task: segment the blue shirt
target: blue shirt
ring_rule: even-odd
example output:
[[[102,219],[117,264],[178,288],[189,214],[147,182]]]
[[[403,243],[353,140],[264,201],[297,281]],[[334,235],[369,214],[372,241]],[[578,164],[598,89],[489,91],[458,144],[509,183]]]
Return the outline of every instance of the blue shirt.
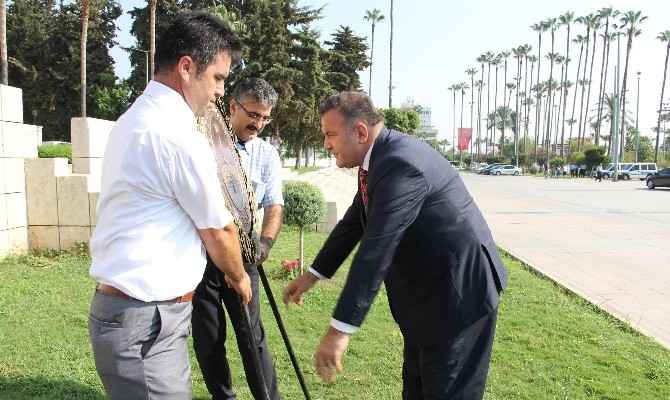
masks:
[[[277,150],[269,143],[257,137],[256,137],[244,143],[238,142],[236,145],[239,150],[243,166],[252,184],[258,205],[264,208],[273,205],[283,205],[284,203],[282,192],[281,167],[281,162]]]

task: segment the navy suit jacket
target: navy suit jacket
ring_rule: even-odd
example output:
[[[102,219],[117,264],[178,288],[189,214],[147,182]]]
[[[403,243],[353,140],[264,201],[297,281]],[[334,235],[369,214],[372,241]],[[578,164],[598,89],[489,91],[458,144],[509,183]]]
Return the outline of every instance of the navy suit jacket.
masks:
[[[358,192],[342,220],[334,228],[311,266],[325,277],[331,278],[356,245],[360,244],[333,315],[335,319],[356,326],[361,325],[381,285],[385,282],[392,314],[407,341],[418,344],[433,344],[455,336],[464,328],[497,308],[500,293],[507,285],[507,274],[485,220],[456,171],[443,156],[422,141],[398,132],[383,129],[374,143],[367,177],[369,202],[365,210]]]

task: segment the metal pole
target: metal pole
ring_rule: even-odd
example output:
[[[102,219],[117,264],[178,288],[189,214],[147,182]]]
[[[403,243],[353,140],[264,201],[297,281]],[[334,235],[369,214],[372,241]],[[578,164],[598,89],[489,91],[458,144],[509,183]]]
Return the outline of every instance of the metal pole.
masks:
[[[290,359],[297,376],[300,385],[303,393],[306,400],[310,400],[311,398],[302,373],[296,358],[285,328],[275,300],[268,280],[262,265],[260,263],[257,267],[261,281],[265,291],[283,340],[289,354]]]
[[[639,124],[639,111],[640,89],[640,77],[641,73],[639,70],[637,73],[637,99],[636,122],[636,145],[635,160],[636,164],[638,162],[639,154],[640,139]]]

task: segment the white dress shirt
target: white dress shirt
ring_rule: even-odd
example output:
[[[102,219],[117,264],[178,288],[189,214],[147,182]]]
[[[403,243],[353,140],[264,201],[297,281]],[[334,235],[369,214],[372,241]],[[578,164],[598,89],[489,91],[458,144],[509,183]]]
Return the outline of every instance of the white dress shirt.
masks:
[[[337,330],[344,333],[349,334],[353,334],[360,328],[350,324],[345,323],[334,318],[331,318],[331,326]],[[374,140],[370,147],[366,153],[362,164],[360,168],[366,171],[369,169],[369,165],[372,149],[374,145]],[[309,272],[321,280],[328,278],[321,274],[313,268],[309,267]]]
[[[215,159],[206,139],[196,129],[196,119],[191,109],[179,93],[157,81],[150,81],[144,92],[118,120],[110,134],[103,161],[102,183],[97,212],[98,221],[90,242],[92,259],[90,274],[96,281],[113,286],[130,296],[143,301],[161,301],[177,297],[192,291],[202,279],[206,263],[205,251],[197,229],[223,228],[233,220],[226,207],[218,179]]]

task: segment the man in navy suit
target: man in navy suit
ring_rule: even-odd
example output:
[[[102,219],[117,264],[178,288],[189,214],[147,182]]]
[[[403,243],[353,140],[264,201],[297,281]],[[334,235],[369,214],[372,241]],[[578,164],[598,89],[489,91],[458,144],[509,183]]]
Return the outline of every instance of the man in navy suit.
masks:
[[[359,167],[359,190],[345,215],[332,231],[308,272],[292,281],[284,291],[284,302],[301,304],[303,295],[319,280],[331,278],[356,245],[360,244],[328,329],[315,354],[315,367],[322,380],[334,381],[336,373],[342,370],[341,359],[351,336],[361,325],[382,283],[386,285],[391,312],[404,337],[403,399],[448,400],[482,399],[484,391],[494,336],[499,296],[507,283],[507,275],[486,222],[456,171],[443,156],[422,141],[384,127],[383,120],[367,95],[356,92],[344,92],[330,97],[320,105],[321,124],[325,148],[334,154],[338,167]]]

